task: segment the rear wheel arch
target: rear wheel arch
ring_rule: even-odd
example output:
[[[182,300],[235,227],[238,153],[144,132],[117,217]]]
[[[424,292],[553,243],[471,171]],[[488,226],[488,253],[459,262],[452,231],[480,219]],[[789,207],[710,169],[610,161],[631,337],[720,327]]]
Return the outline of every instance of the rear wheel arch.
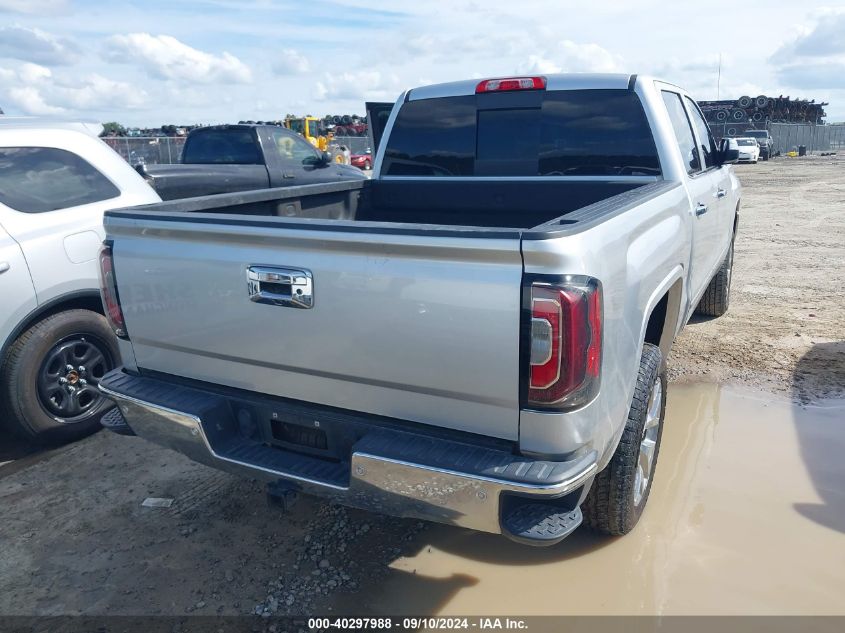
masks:
[[[40,321],[64,311],[76,309],[86,309],[103,315],[104,313],[99,291],[93,290],[86,290],[62,294],[39,305],[20,322],[11,333],[0,350],[0,371],[9,348],[19,336]]]
[[[647,317],[643,337],[641,343],[647,343],[659,347],[664,359],[667,358],[675,337],[681,317],[681,301],[683,293],[683,280],[679,278],[672,283],[652,305]]]

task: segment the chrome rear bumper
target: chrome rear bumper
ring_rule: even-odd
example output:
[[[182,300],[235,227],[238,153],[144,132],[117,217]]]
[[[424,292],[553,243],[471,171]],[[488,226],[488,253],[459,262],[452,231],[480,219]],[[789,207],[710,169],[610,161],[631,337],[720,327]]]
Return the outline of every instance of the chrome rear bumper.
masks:
[[[596,453],[565,462],[535,460],[498,450],[439,437],[376,427],[353,444],[348,460],[331,461],[274,447],[257,440],[244,438],[237,417],[241,400],[213,392],[170,384],[163,380],[130,375],[117,368],[100,381],[100,390],[117,403],[133,433],[210,466],[274,482],[281,479],[292,483],[303,492],[329,498],[340,503],[392,515],[424,519],[494,533],[509,533],[502,525],[502,507],[505,498],[517,499],[520,504],[537,502],[550,507],[565,500],[567,510],[575,511],[596,472]],[[272,403],[274,408],[283,408],[284,404]]]

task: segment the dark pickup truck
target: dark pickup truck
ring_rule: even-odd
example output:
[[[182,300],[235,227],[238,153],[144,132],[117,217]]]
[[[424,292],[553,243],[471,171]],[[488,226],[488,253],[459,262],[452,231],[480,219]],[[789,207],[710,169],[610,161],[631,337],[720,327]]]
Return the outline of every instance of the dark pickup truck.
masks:
[[[187,136],[179,165],[138,165],[136,169],[156,191],[163,200],[168,200],[223,193],[360,179],[366,178],[359,169],[332,162],[330,157],[317,149],[299,135],[279,126],[239,124],[198,128]]]

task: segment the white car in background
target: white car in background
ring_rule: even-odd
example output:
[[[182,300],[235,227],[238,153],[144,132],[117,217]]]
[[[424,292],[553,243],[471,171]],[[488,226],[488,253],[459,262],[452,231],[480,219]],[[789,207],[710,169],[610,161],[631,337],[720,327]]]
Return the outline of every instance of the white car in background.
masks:
[[[102,128],[97,124],[51,122],[28,118],[0,117],[0,318],[0,424],[25,439],[41,443],[57,443],[77,439],[99,428],[100,419],[112,405],[100,396],[97,386],[99,378],[118,363],[118,348],[112,332],[102,314],[98,277],[98,255],[104,236],[102,217],[107,209],[161,201],[157,194],[132,167],[97,137]]]
[[[757,163],[760,156],[760,147],[756,139],[752,137],[738,137],[729,139],[731,145],[731,149],[736,149],[739,153],[739,157],[738,162]]]

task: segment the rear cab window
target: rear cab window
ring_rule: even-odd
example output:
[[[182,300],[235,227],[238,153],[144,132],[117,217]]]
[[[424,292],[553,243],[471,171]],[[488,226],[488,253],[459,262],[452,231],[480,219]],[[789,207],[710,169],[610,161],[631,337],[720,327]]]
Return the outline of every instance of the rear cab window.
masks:
[[[192,133],[188,138],[185,144],[182,161],[187,164],[263,164],[262,158],[254,132],[250,129],[233,129],[202,130]]]
[[[0,147],[0,202],[14,210],[25,213],[40,213],[69,208],[116,198],[121,195],[120,190],[92,165],[74,153],[62,149],[46,147]]]
[[[620,89],[592,89],[586,90],[534,91],[475,95],[413,100],[402,105],[388,140],[384,160],[383,174],[390,176],[430,176],[434,177],[479,176],[517,177],[524,176],[659,176],[661,172],[653,135],[638,96],[633,91]]]

